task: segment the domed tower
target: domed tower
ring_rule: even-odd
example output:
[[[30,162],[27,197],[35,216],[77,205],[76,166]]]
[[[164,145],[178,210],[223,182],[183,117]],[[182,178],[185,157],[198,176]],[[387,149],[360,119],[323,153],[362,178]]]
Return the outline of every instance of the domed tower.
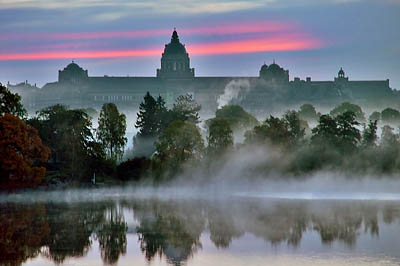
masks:
[[[267,65],[264,63],[261,68],[259,72],[259,76],[262,77],[268,74],[268,65]]]
[[[83,69],[77,64],[73,61],[62,70],[59,70],[58,81],[61,82],[67,82],[75,84],[81,83],[83,81],[87,78],[88,78],[88,71]]]
[[[289,82],[289,71],[282,68],[277,64],[276,65],[275,61],[269,66],[268,67],[265,63],[261,68],[259,74],[261,78],[267,81],[271,81],[277,84],[278,85],[287,85]]]
[[[338,76],[334,78],[335,82],[346,82],[348,81],[348,77],[345,77],[345,73],[343,69],[341,68],[343,67],[341,67],[338,73]]]
[[[194,78],[194,69],[190,67],[190,61],[188,53],[187,53],[184,45],[179,41],[179,37],[176,30],[174,30],[171,38],[171,42],[165,45],[165,48],[161,60],[161,68],[157,70],[157,77],[164,78]]]

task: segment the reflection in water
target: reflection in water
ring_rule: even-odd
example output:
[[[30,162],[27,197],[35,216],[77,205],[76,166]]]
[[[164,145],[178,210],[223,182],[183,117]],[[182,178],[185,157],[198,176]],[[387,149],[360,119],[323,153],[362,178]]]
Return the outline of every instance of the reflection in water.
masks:
[[[142,254],[150,264],[155,257],[164,257],[169,264],[180,265],[195,255],[198,250],[202,248],[201,237],[203,233],[209,236],[211,242],[219,249],[228,249],[234,240],[249,234],[264,240],[274,246],[284,244],[294,247],[301,247],[304,233],[313,232],[319,234],[321,244],[329,248],[334,242],[343,243],[349,249],[356,247],[358,239],[363,235],[370,235],[379,239],[380,227],[399,221],[400,205],[396,203],[353,202],[337,201],[327,202],[299,201],[225,200],[216,201],[196,200],[173,200],[167,201],[143,200],[125,200],[119,203],[109,202],[18,204],[8,203],[0,205],[0,265],[19,265],[40,255],[58,264],[64,262],[68,258],[77,258],[86,256],[94,243],[98,242],[100,255],[105,264],[117,264],[121,256],[127,253],[127,232],[136,232]],[[128,228],[127,218],[135,221],[134,228]],[[125,217],[132,212],[134,217]]]

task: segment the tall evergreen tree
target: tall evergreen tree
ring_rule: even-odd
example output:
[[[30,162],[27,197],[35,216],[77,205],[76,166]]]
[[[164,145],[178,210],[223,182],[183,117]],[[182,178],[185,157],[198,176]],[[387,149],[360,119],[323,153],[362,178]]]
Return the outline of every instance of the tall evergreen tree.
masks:
[[[138,136],[143,137],[155,137],[158,133],[159,127],[159,123],[156,116],[157,114],[157,103],[155,99],[151,96],[148,91],[144,97],[144,101],[140,104],[139,109],[137,116],[137,121],[135,126],[139,131]]]
[[[172,111],[174,116],[174,120],[187,121],[196,124],[200,122],[200,119],[199,112],[201,109],[201,105],[200,105],[194,100],[192,95],[190,94],[180,95],[176,100],[176,101],[173,106]]]
[[[126,127],[126,117],[124,114],[120,114],[116,105],[112,103],[107,103],[103,105],[101,110],[98,122],[99,124],[97,132],[97,136],[100,141],[103,145],[109,157],[113,159],[121,159],[124,151],[124,147],[128,139],[125,137]]]

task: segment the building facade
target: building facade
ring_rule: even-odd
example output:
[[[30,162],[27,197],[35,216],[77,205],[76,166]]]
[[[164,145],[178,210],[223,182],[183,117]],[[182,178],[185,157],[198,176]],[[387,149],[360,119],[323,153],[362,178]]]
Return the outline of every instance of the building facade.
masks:
[[[242,105],[247,110],[256,114],[277,109],[282,105],[288,107],[306,103],[334,105],[347,100],[362,104],[378,98],[390,98],[393,93],[389,86],[389,80],[371,81],[353,81],[346,77],[344,70],[340,69],[337,76],[331,81],[312,81],[310,77],[303,80],[295,77],[293,81],[289,81],[289,71],[284,69],[274,62],[270,65],[262,65],[258,76],[240,77],[196,77],[194,68],[190,68],[190,57],[186,50],[185,45],[180,42],[178,34],[174,29],[170,43],[166,44],[161,59],[161,66],[156,71],[156,77],[129,77],[89,76],[88,72],[73,61],[58,73],[58,81],[46,84],[41,88],[26,88],[31,86],[27,83],[14,85],[8,84],[9,88],[21,94],[24,101],[28,101],[30,109],[38,110],[47,106],[60,103],[75,108],[85,108],[92,107],[98,109],[105,103],[112,102],[116,104],[121,108],[137,109],[147,91],[154,96],[162,95],[170,107],[178,96],[187,93],[192,94],[197,102],[201,104],[203,112],[213,114],[217,108],[230,103]]]

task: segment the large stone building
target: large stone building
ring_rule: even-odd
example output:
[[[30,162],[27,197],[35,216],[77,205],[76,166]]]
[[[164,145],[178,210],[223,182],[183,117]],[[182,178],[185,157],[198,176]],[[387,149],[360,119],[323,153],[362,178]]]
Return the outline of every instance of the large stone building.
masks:
[[[92,107],[98,109],[106,102],[113,102],[123,109],[127,108],[137,109],[147,91],[156,96],[160,95],[164,97],[168,105],[172,105],[176,97],[185,93],[191,93],[197,102],[201,103],[203,112],[214,113],[219,106],[229,103],[241,104],[246,110],[256,113],[275,110],[281,106],[289,107],[306,102],[317,104],[333,105],[345,100],[363,103],[380,98],[390,98],[393,93],[389,86],[389,80],[375,81],[350,81],[341,68],[333,81],[312,81],[310,77],[303,81],[295,77],[293,81],[289,81],[289,71],[282,68],[274,62],[270,65],[262,65],[258,76],[246,77],[196,77],[194,69],[190,67],[190,59],[184,44],[180,42],[177,32],[174,30],[170,43],[166,44],[161,59],[161,68],[156,70],[156,77],[113,77],[105,76],[99,77],[89,76],[88,72],[74,62],[71,63],[58,73],[58,81],[46,84],[41,88],[24,83],[15,85],[8,84],[9,88],[22,94],[23,98],[29,109],[38,109],[54,104],[61,103],[74,108],[83,108]]]

